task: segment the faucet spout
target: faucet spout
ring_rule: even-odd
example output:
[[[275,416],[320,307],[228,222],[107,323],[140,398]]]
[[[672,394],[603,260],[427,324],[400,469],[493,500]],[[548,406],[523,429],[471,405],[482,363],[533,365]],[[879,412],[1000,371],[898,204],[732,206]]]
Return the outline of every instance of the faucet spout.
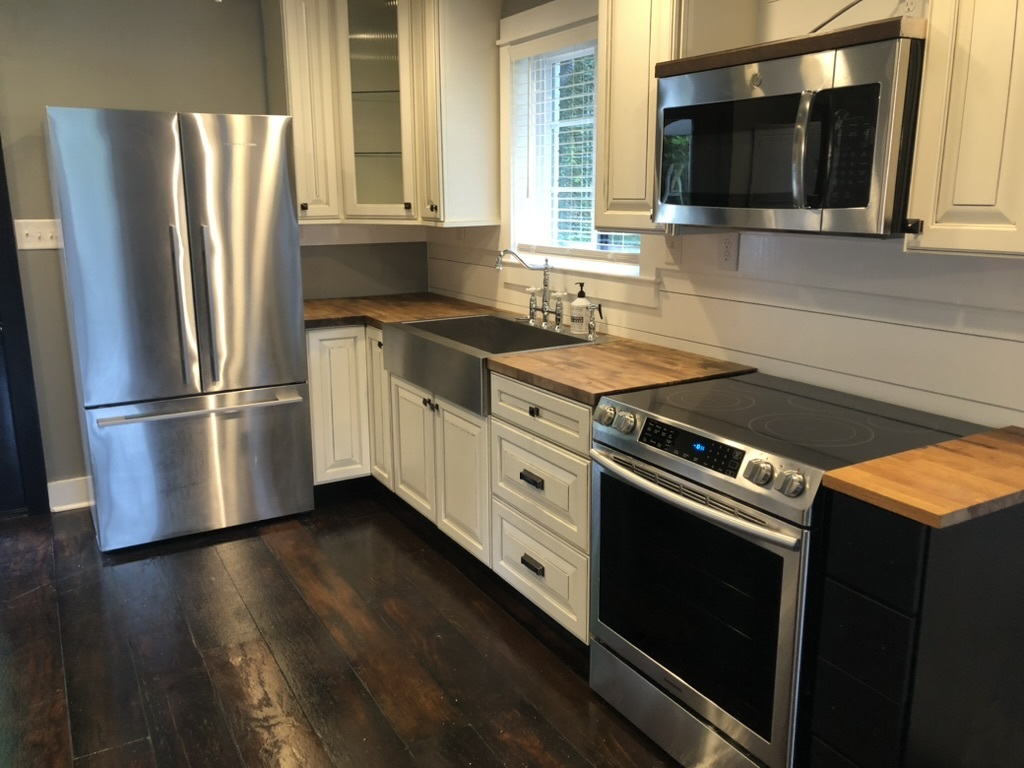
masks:
[[[548,318],[551,313],[550,302],[550,273],[551,267],[548,259],[546,257],[542,266],[531,265],[522,259],[514,250],[508,249],[503,249],[498,255],[495,265],[495,270],[502,270],[503,260],[506,255],[514,257],[521,265],[529,270],[543,270],[543,284],[541,301],[542,321],[542,327],[547,328],[548,324]]]

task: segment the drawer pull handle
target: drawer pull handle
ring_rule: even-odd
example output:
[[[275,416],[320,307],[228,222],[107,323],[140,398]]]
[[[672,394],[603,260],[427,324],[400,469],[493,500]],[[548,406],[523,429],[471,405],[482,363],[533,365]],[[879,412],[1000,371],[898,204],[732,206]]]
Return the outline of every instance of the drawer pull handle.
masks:
[[[536,418],[540,416],[540,408],[537,406],[529,406],[528,410],[529,416]]]
[[[520,559],[521,564],[537,576],[543,577],[545,572],[545,566],[525,552]]]
[[[528,470],[524,469],[519,474],[519,478],[524,482],[540,491],[544,491],[544,479]]]

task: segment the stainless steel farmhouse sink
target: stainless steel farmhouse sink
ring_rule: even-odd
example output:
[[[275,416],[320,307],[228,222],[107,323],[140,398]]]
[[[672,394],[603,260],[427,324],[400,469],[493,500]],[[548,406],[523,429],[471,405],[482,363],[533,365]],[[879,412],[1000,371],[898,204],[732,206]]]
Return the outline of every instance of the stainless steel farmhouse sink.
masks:
[[[481,415],[487,415],[488,397],[486,359],[492,355],[589,343],[585,337],[572,336],[567,332],[557,333],[500,315],[473,315],[453,318],[387,324],[383,326],[383,357],[386,370],[449,401]]]

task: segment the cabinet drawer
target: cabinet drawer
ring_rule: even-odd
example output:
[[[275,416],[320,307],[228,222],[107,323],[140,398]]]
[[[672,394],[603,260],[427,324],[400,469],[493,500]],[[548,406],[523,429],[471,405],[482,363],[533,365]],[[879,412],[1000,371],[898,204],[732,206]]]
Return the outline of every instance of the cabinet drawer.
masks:
[[[590,461],[551,445],[521,430],[494,419],[492,423],[491,452],[491,491],[535,522],[577,547],[585,553],[589,552],[590,518],[589,499]]]
[[[586,406],[526,384],[495,374],[490,374],[491,414],[507,421],[579,454],[586,454],[590,451],[592,410]]]
[[[809,758],[809,768],[861,768],[855,764],[851,762],[827,745],[816,738],[812,738],[811,742]]]
[[[905,700],[908,689],[916,621],[827,579],[825,584],[821,634],[820,657],[897,702]]]
[[[830,510],[826,569],[829,575],[848,586],[906,614],[914,615],[918,612],[927,532],[923,525],[841,494],[833,494]]]
[[[496,498],[492,497],[493,570],[551,617],[584,642],[588,641],[589,559]]]
[[[818,659],[811,729],[813,734],[849,758],[852,762],[865,768],[895,768],[899,767],[903,732],[904,712],[901,706],[827,663]]]

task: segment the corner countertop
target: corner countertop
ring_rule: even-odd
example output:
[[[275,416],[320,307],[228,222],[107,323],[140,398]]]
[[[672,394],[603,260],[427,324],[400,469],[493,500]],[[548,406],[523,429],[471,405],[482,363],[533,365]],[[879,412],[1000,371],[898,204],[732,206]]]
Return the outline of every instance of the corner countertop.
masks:
[[[1019,504],[1024,503],[1024,428],[1011,426],[909,451],[828,472],[823,479],[826,487],[935,528],[944,528]]]
[[[321,299],[312,299],[304,301],[305,328],[311,328],[350,325],[368,325],[379,328],[385,323],[424,320],[475,314],[492,314],[498,311],[494,308],[462,300],[429,293],[413,293],[362,297]]]

